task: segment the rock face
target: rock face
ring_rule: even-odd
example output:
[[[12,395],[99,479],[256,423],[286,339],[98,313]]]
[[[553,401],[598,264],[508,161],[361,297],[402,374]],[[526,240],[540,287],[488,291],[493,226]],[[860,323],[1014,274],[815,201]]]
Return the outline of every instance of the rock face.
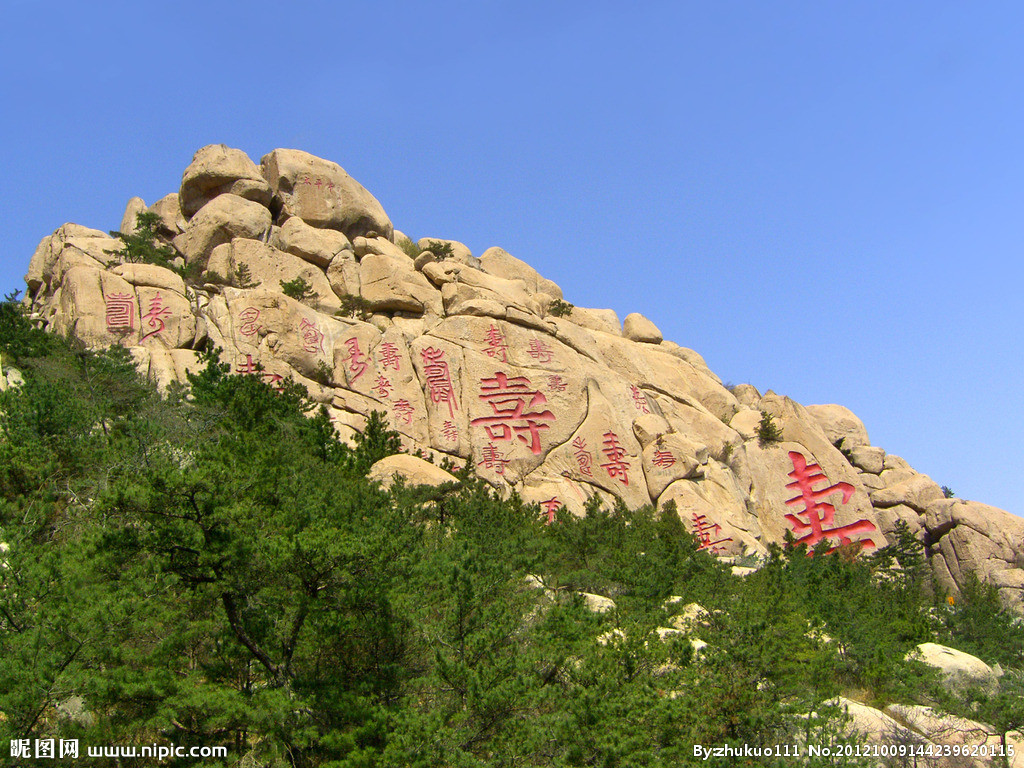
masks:
[[[291,377],[308,388],[313,399],[328,406],[340,436],[350,438],[372,411],[382,411],[409,449],[472,467],[498,490],[518,493],[547,517],[562,508],[581,515],[590,499],[673,508],[704,549],[721,556],[758,555],[790,534],[810,546],[851,544],[869,551],[885,546],[900,520],[925,543],[938,589],[955,594],[970,570],[995,583],[1007,604],[1024,608],[1024,520],[985,505],[945,498],[938,485],[869,441],[867,429],[853,413],[839,405],[807,406],[745,385],[728,390],[697,353],[665,339],[644,315],[578,307],[562,318],[547,313],[563,289],[497,246],[476,257],[458,241],[397,235],[381,204],[338,165],[297,150],[274,149],[257,165],[239,150],[216,144],[199,150],[184,173],[181,188],[148,207],[137,197],[128,203],[124,226],[144,208],[159,215],[161,237],[174,248],[190,279],[155,264],[118,264],[118,241],[99,231],[68,223],[41,242],[29,264],[27,306],[41,324],[92,348],[120,344],[130,348],[141,369],[162,386],[181,380],[198,365],[198,351],[212,344],[235,373],[261,376],[272,385]],[[436,482],[436,466],[377,467],[381,480],[400,474],[410,482]],[[760,446],[755,435],[763,413],[770,413],[782,431],[782,443]]]

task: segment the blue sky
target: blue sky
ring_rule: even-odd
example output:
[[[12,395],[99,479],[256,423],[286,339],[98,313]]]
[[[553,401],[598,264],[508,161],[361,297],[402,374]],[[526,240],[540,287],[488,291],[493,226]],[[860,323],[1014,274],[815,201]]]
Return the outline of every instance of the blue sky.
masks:
[[[0,49],[5,184],[0,189],[0,290],[17,289],[38,240],[66,221],[114,230],[133,194],[151,202],[176,189],[195,149],[213,142],[243,148],[255,161],[275,147],[297,147],[338,162],[379,199],[398,228],[411,235],[457,238],[477,253],[498,244],[553,278],[576,305],[643,312],[670,338],[701,353],[721,379],[787,394],[803,404],[841,402],[863,418],[873,441],[960,494],[1024,515],[1021,261],[1024,224],[1024,11],[1018,3],[604,2],[459,2],[83,4],[6,2]]]

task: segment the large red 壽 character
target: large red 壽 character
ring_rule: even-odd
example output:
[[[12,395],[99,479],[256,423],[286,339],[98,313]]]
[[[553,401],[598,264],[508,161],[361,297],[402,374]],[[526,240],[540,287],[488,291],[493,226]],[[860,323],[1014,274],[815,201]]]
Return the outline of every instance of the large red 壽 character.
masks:
[[[494,376],[481,379],[481,391],[479,398],[490,405],[494,415],[477,418],[469,422],[473,426],[484,426],[489,438],[493,440],[511,440],[514,435],[536,455],[541,453],[539,433],[541,429],[548,429],[550,425],[543,422],[556,420],[554,414],[548,410],[526,410],[547,404],[545,396],[536,389],[530,389],[531,383],[527,377],[510,377],[498,371]]]
[[[790,451],[789,456],[795,469],[787,475],[794,480],[785,487],[799,491],[799,495],[787,500],[786,505],[804,504],[804,510],[795,514],[785,514],[786,519],[792,524],[794,533],[798,536],[796,543],[812,547],[823,539],[838,538],[841,544],[850,544],[852,534],[872,532],[878,529],[866,518],[843,526],[834,526],[835,506],[822,500],[838,492],[842,494],[842,505],[848,504],[855,491],[854,486],[843,481],[818,490],[814,490],[813,486],[822,482],[830,482],[818,463],[808,464],[806,459],[800,452]],[[874,541],[863,539],[858,542],[862,548],[875,547]]]

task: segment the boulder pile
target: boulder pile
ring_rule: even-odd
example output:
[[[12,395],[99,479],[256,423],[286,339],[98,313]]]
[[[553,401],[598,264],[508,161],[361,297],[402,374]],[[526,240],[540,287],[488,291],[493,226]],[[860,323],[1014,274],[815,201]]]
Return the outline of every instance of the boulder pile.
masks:
[[[475,256],[460,242],[433,237],[413,241],[395,228],[379,202],[337,164],[297,150],[275,149],[256,164],[240,150],[212,144],[197,151],[177,191],[148,206],[138,197],[128,202],[121,232],[135,234],[139,213],[149,213],[159,244],[174,250],[169,265],[125,261],[120,239],[77,224],[66,224],[42,240],[28,266],[26,306],[40,324],[92,348],[120,344],[131,350],[140,368],[162,388],[200,367],[200,350],[215,346],[234,372],[261,376],[273,386],[289,378],[306,386],[312,398],[327,407],[342,438],[351,438],[373,411],[383,412],[408,449],[471,467],[497,488],[516,491],[550,517],[562,509],[581,515],[589,500],[674,508],[704,548],[724,557],[758,555],[790,534],[809,545],[884,547],[900,520],[925,543],[936,586],[955,595],[969,570],[997,585],[1006,604],[1024,609],[1024,519],[983,504],[947,498],[937,483],[871,443],[863,423],[842,405],[804,405],[745,384],[727,389],[698,353],[667,340],[650,320],[634,312],[621,321],[613,310],[571,307],[559,286],[498,246]]]

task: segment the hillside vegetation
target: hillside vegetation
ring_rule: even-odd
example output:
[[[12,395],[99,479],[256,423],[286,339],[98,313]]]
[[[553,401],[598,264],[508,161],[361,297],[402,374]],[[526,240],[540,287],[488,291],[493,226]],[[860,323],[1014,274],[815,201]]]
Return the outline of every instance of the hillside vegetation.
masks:
[[[589,507],[583,518],[560,511],[550,525],[536,506],[498,497],[485,482],[465,471],[447,488],[382,487],[365,479],[371,464],[398,450],[398,439],[375,417],[353,447],[340,443],[326,411],[316,412],[297,386],[274,390],[257,375],[231,376],[213,353],[189,385],[162,395],[138,376],[125,349],[85,352],[29,325],[14,302],[0,304],[1,365],[20,369],[25,383],[0,393],[0,746],[12,739],[78,739],[85,744],[227,746],[229,757],[202,761],[207,766],[511,766],[868,765],[859,758],[765,757],[696,759],[693,745],[840,744],[849,726],[830,700],[839,695],[877,706],[893,702],[929,703],[1011,730],[1024,718],[1018,670],[1024,667],[1024,630],[1001,607],[993,588],[975,582],[954,605],[929,590],[920,545],[910,533],[870,557],[775,547],[756,571],[741,577],[699,547],[673,510]],[[998,689],[945,691],[934,669],[903,659],[919,642],[950,644],[1005,669]],[[584,594],[610,597],[616,607],[596,613]],[[184,757],[161,765],[197,765]]]

